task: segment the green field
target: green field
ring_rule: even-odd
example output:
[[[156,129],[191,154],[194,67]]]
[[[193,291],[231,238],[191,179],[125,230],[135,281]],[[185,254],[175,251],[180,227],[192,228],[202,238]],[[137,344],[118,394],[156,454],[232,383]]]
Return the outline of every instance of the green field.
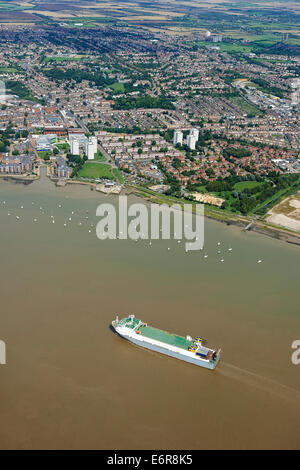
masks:
[[[0,10],[9,11],[20,11],[32,8],[31,6],[24,6],[18,5],[14,3],[6,2],[0,2]]]
[[[96,152],[94,156],[94,160],[101,161],[101,162],[105,162],[106,160],[105,155],[104,157],[100,151],[99,151],[97,152]]]
[[[106,164],[94,163],[90,162],[86,162],[82,168],[78,173],[78,176],[82,178],[99,179],[99,178],[114,179],[114,176],[111,170],[111,169],[110,165]]]
[[[52,152],[50,151],[40,151],[38,152],[37,152],[39,157],[45,160],[49,160],[51,155],[52,155]]]
[[[58,149],[68,151],[70,147],[70,145],[66,142],[60,142],[62,143],[57,143],[56,146]]]
[[[115,176],[121,185],[122,184],[124,183],[124,179],[120,171],[121,170],[119,170],[115,168],[112,171]]]
[[[13,94],[17,95],[20,99],[23,99],[32,101],[39,102],[39,99],[34,97],[31,90],[22,83],[23,82],[12,80],[7,80],[6,83],[6,89]]]
[[[263,184],[256,181],[243,181],[235,184],[234,188],[238,191],[242,191],[247,188],[248,189],[250,189],[257,186]]]
[[[259,108],[252,104],[247,102],[243,98],[238,96],[233,96],[235,97],[230,97],[229,99],[233,104],[241,109],[244,113],[261,116],[263,115],[263,113]]]
[[[16,73],[20,71],[16,68],[12,67],[0,67],[0,73]]]
[[[124,84],[119,82],[117,82],[113,83],[110,87],[114,91],[117,93],[124,93],[125,89]]]
[[[53,62],[51,61],[60,62],[74,62],[82,60],[83,56],[66,57],[60,56],[56,56],[50,57],[52,56],[47,56],[44,60],[44,62]]]

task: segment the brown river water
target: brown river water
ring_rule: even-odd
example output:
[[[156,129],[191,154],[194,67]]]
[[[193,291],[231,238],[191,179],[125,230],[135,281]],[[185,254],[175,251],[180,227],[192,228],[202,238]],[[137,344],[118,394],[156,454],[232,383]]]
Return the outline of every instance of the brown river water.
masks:
[[[300,337],[299,281],[300,267],[300,248],[269,238],[209,220],[205,220],[205,259],[202,251],[185,253],[183,245],[173,241],[141,241],[121,240],[99,241],[95,233],[97,205],[102,202],[117,202],[117,196],[105,196],[78,185],[59,188],[45,178],[29,185],[0,181],[0,338],[6,342],[7,365],[0,365],[0,449],[64,448],[135,449],[300,448],[300,365],[293,365],[291,343]],[[152,325],[176,333],[207,338],[209,347],[222,347],[222,358],[216,370],[211,371],[132,345],[111,332],[109,326],[117,311],[121,317],[131,313]],[[223,264],[217,251],[218,240],[224,257]]]

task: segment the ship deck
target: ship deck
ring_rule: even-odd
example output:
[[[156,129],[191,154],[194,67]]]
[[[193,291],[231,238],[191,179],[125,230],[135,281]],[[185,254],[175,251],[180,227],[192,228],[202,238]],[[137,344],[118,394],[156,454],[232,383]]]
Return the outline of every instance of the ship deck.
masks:
[[[141,335],[151,339],[155,340],[174,346],[178,347],[187,351],[194,341],[190,341],[185,338],[153,327],[147,326],[141,326],[139,329]]]
[[[214,352],[212,349],[205,347],[200,343],[193,339],[191,340],[187,339],[184,337],[156,328],[149,326],[145,323],[131,315],[131,316],[122,319],[117,323],[121,327],[125,327],[134,330],[138,334],[143,337],[151,339],[188,351],[192,345],[194,346],[194,350],[197,348],[196,354],[198,354],[203,358],[207,360],[211,360]]]

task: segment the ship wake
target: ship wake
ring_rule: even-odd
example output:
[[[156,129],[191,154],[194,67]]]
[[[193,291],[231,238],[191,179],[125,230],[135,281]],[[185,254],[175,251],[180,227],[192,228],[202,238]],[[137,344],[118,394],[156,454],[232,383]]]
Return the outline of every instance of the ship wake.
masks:
[[[254,387],[265,392],[278,397],[287,401],[291,403],[296,403],[299,407],[300,399],[300,391],[294,388],[287,386],[267,377],[265,377],[242,368],[223,362],[217,373],[226,377],[232,379],[239,381],[239,382],[249,386]]]

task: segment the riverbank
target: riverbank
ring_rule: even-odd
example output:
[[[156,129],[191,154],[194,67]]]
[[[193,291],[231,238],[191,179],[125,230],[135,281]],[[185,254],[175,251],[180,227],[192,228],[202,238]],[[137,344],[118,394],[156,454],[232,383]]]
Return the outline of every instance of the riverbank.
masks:
[[[16,175],[4,174],[0,174],[0,178],[5,181],[8,181],[18,183],[29,184],[39,179],[41,177],[38,175],[28,175],[30,176],[22,175]]]
[[[239,227],[244,230],[245,230],[248,225],[251,224],[250,230],[260,234],[280,240],[291,244],[300,245],[300,232],[299,234],[282,227],[281,228],[261,220],[239,215],[235,215],[231,212],[216,208],[208,207],[206,204],[204,210],[205,217],[225,224]],[[148,202],[160,204],[166,204],[170,206],[174,204],[191,204],[194,202],[183,199],[173,198],[170,196],[166,196],[163,194],[159,194],[147,189],[136,186],[129,186],[126,195],[134,194],[137,196],[147,200]]]
[[[231,212],[215,207],[204,205],[204,214],[206,218],[220,222],[224,224],[239,227],[244,230],[251,224],[250,230],[254,232],[292,244],[300,246],[300,234],[283,227],[279,227],[266,221],[252,218],[248,216],[236,215]],[[173,197],[158,193],[138,185],[126,185],[123,190],[127,196],[134,195],[143,199],[151,203],[172,205],[177,204],[181,205],[186,204],[193,204],[193,201]],[[46,176],[40,174],[35,176],[13,175],[0,175],[3,180],[27,185]],[[64,185],[58,185],[59,178],[50,177],[47,173],[47,176],[57,187],[69,185],[89,186],[92,191],[96,190],[97,184],[93,182],[73,180],[70,179],[66,180]]]

